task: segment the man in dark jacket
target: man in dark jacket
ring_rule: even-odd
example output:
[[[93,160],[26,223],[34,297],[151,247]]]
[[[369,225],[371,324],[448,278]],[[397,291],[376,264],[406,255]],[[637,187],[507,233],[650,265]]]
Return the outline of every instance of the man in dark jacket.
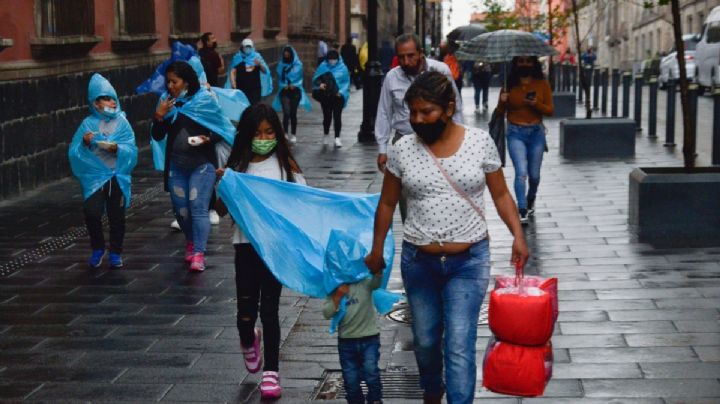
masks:
[[[206,74],[208,83],[212,86],[217,87],[219,86],[218,76],[225,73],[225,68],[223,58],[216,52],[217,44],[215,36],[210,32],[206,32],[201,37],[202,47],[198,52],[204,69]]]
[[[356,47],[352,44],[352,38],[348,38],[346,43],[342,46],[341,51],[341,55],[351,75],[351,79],[355,85],[358,90],[361,88],[361,79],[359,73],[359,60],[357,51]]]

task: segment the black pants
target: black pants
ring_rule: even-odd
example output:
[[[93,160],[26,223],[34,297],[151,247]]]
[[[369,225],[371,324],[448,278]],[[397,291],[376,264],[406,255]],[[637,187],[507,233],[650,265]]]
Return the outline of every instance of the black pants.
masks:
[[[250,243],[234,245],[235,249],[235,263],[237,298],[237,325],[242,346],[249,347],[254,343],[254,330],[259,311],[263,329],[264,361],[264,371],[279,371],[279,348],[280,340],[279,303],[282,286],[265,265]]]
[[[94,250],[103,250],[106,248],[102,222],[103,213],[107,213],[110,231],[110,252],[117,253],[121,253],[122,249],[125,231],[125,201],[124,196],[114,176],[110,181],[106,182],[101,188],[84,201],[83,206],[85,221],[89,234],[91,247]]]
[[[297,122],[297,113],[298,107],[301,97],[301,93],[298,88],[294,88],[291,90],[285,89],[281,91],[280,97],[283,113],[283,128],[286,134],[290,133],[294,135],[296,134]],[[288,133],[288,126],[289,122],[291,126],[291,131]]]
[[[340,137],[340,133],[342,125],[341,117],[344,101],[341,95],[322,102],[321,105],[323,113],[323,124],[324,134],[329,134],[331,122],[334,122],[334,126],[335,138]]]
[[[261,89],[262,88],[258,87],[257,88],[253,88],[241,89],[248,99],[251,105],[255,105],[261,102]]]

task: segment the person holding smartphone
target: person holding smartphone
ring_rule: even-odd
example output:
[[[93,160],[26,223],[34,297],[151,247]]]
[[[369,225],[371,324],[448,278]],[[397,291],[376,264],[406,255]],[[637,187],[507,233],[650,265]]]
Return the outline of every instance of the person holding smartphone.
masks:
[[[507,88],[501,91],[496,112],[503,113],[507,112],[507,141],[508,149],[515,171],[514,188],[521,224],[528,224],[528,218],[534,214],[536,194],[538,190],[543,153],[546,147],[545,128],[543,121],[543,116],[553,116],[553,105],[551,88],[543,74],[541,65],[536,57],[515,57],[512,62],[511,70],[507,82]]]

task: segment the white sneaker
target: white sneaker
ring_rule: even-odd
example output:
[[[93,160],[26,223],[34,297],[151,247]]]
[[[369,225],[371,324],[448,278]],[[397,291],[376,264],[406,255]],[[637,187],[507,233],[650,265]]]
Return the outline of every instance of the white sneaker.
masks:
[[[297,142],[297,137],[294,135],[290,135],[290,136],[289,140],[291,144],[296,144]]]
[[[342,143],[340,138],[338,137],[336,137],[334,143],[336,148],[337,147],[339,148],[342,147]]]
[[[218,225],[220,221],[220,218],[217,212],[213,209],[212,209],[208,211],[208,214],[211,225]]]
[[[173,220],[175,221],[171,222],[170,227],[175,230],[180,231],[181,231],[181,228],[177,220]]]
[[[326,145],[330,145],[331,139],[328,133],[324,135],[323,144]]]

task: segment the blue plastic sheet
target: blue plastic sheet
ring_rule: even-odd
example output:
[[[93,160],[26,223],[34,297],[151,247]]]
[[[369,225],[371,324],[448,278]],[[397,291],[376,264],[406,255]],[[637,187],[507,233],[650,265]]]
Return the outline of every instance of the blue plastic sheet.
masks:
[[[229,145],[233,145],[236,130],[228,118],[224,115],[218,102],[206,87],[201,87],[193,96],[178,98],[177,101],[183,104],[179,107],[175,106],[162,118],[173,123],[179,112],[211,131],[221,136]],[[155,170],[164,171],[165,151],[165,147],[166,137],[161,141],[151,140]],[[167,92],[161,96],[160,101],[165,100],[170,96]]]
[[[80,181],[84,199],[88,198],[115,176],[124,196],[126,208],[130,206],[131,196],[131,174],[137,162],[137,149],[133,130],[122,111],[116,91],[104,77],[96,73],[91,78],[88,88],[88,101],[91,114],[85,118],[73,136],[68,152],[68,157],[73,175]],[[116,143],[118,147],[116,165],[115,169],[108,168],[99,157],[84,144],[83,137],[86,132],[95,132],[94,143],[101,140]],[[104,116],[94,106],[94,101],[101,96],[110,96],[117,102],[115,117]],[[99,132],[101,121],[108,121],[114,119],[118,120],[115,132],[106,135]]]
[[[273,90],[272,77],[269,67],[260,53],[253,49],[251,53],[247,55],[242,52],[242,50],[236,53],[233,57],[230,67],[227,71],[228,71],[226,82],[224,86],[226,88],[231,88],[230,73],[235,67],[241,64],[251,66],[255,64],[255,60],[259,60],[261,64],[265,68],[265,72],[260,71],[261,91],[261,96],[267,96],[271,94]]]
[[[136,87],[136,93],[139,94],[150,92],[160,95],[166,91],[165,80],[165,73],[168,66],[177,60],[187,61],[192,57],[198,54],[192,46],[175,41],[172,45],[172,49],[170,58],[166,60],[157,67],[151,77]]]
[[[282,54],[276,69],[276,71],[278,78],[278,84],[279,90],[274,99],[272,106],[276,111],[282,111],[282,107],[280,98],[280,94],[285,87],[289,84],[299,89],[301,93],[301,98],[299,104],[301,106],[307,111],[311,111],[312,108],[311,103],[304,89],[303,82],[304,77],[303,70],[303,65],[298,55],[293,47],[288,45],[286,48],[290,49],[294,58],[291,63],[286,63],[283,61]],[[284,76],[286,80],[282,80]]]
[[[288,182],[259,177],[233,171],[228,169],[219,184],[218,193],[235,221],[242,230],[274,276],[285,286],[300,293],[319,298],[324,298],[334,291],[340,284],[356,282],[372,275],[363,262],[371,247],[375,212],[379,199],[379,194],[337,193]],[[387,266],[383,273],[382,290],[388,285],[394,252],[394,241],[391,230],[387,236],[383,253]],[[375,304],[380,313],[386,313],[401,296],[381,291]]]
[[[348,70],[341,56],[335,66],[331,66],[327,61],[322,62],[318,67],[312,78],[313,84],[313,89],[316,89],[315,84],[316,79],[327,72],[331,72],[336,81],[340,94],[343,96],[344,102],[343,108],[346,107],[349,99],[350,75]]]
[[[216,87],[210,87],[211,94],[214,95],[219,104],[224,115],[233,122],[239,122],[241,116],[244,111],[251,104],[246,96],[241,90],[233,89],[228,89]],[[200,84],[204,87],[207,83],[207,77],[200,59],[196,55],[187,60],[198,76]]]

